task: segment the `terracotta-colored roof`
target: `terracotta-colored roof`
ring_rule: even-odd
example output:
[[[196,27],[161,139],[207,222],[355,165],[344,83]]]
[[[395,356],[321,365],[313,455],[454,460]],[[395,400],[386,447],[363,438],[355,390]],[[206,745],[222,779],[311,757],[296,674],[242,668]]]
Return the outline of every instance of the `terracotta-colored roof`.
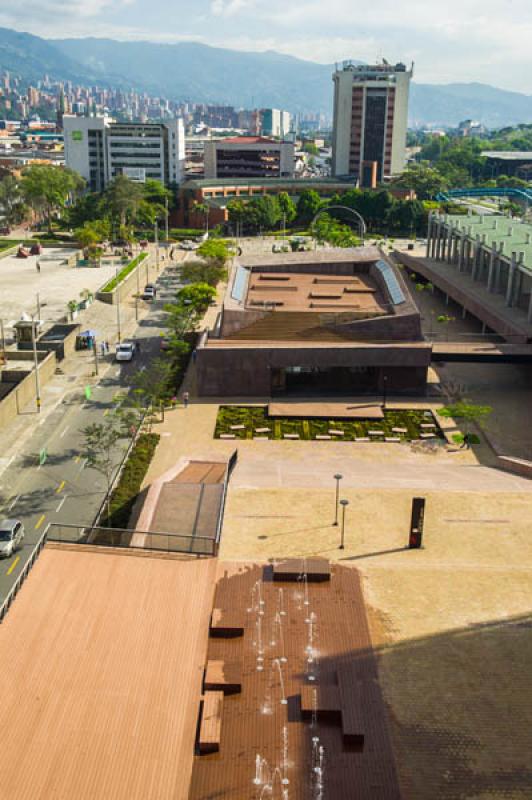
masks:
[[[223,139],[219,144],[223,145],[224,143],[237,144],[280,144],[275,140],[264,137],[258,136],[242,136],[240,137],[234,137]]]

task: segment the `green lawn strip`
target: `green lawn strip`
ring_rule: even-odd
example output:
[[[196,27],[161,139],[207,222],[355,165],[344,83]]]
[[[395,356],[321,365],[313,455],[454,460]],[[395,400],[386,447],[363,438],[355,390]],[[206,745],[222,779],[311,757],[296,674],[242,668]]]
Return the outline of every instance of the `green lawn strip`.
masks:
[[[156,449],[160,436],[154,433],[143,433],[138,437],[120,477],[119,481],[111,495],[110,502],[110,517],[109,522],[103,522],[110,527],[121,528],[127,528],[132,509]]]
[[[114,289],[148,256],[148,253],[144,252],[134,258],[119,271],[117,276],[113,278],[106,284],[102,287],[101,292],[110,292]]]

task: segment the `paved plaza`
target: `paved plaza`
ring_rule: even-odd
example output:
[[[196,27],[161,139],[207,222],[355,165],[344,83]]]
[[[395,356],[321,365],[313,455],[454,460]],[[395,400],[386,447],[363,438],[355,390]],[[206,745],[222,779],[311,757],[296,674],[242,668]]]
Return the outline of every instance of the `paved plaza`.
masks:
[[[230,481],[220,555],[222,563],[264,562],[289,556],[320,556],[357,570],[362,582],[373,647],[377,650],[379,680],[387,707],[402,795],[410,799],[526,797],[531,783],[529,756],[532,745],[532,705],[530,701],[528,666],[532,654],[530,603],[532,584],[532,545],[529,534],[532,515],[532,482],[494,469],[492,451],[485,443],[471,451],[441,448],[433,454],[419,452],[407,444],[283,441],[222,441],[212,439],[218,404],[194,399],[187,410],[181,407],[167,414],[164,424],[157,426],[163,438],[146,480],[148,485],[180,458],[226,457],[238,446],[238,462]],[[423,496],[427,500],[423,549],[406,550],[412,497]],[[341,497],[348,500],[344,550],[339,549],[342,525],[334,526],[335,504],[334,473],[342,473]]]

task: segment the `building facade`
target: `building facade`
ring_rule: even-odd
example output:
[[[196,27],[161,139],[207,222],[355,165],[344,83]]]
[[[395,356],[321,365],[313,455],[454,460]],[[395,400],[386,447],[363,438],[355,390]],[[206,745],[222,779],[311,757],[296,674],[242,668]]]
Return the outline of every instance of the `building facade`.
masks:
[[[287,111],[276,109],[261,109],[261,128],[263,136],[274,136],[282,139],[290,134],[291,128],[291,114]]]
[[[219,141],[205,143],[204,158],[204,175],[206,179],[227,178],[293,178],[295,167],[295,147],[293,143],[277,141],[263,137],[244,136],[229,138]]]
[[[185,139],[182,119],[169,120],[163,123],[117,123],[107,117],[77,117],[65,115],[63,120],[65,143],[65,163],[84,177],[92,191],[102,191],[112,179],[121,174],[128,176],[133,180],[143,182],[147,179],[155,179],[166,185],[179,184],[183,178],[185,155]]]
[[[364,186],[375,172],[377,181],[388,179],[404,170],[408,113],[409,87],[413,72],[400,63],[393,66],[386,63],[374,65],[356,65],[350,62],[344,62],[341,69],[337,69],[333,75],[334,89],[334,110],[332,156],[332,173],[336,176],[351,175]]]

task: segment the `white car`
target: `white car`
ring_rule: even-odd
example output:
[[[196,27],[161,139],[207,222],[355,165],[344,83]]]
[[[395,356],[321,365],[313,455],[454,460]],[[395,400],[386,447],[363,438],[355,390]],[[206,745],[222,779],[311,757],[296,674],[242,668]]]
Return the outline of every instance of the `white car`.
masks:
[[[116,345],[115,360],[119,362],[128,362],[132,361],[136,351],[136,347],[134,342],[123,342]]]
[[[18,520],[12,519],[5,519],[0,522],[0,557],[8,558],[13,555],[16,549],[20,549],[22,545],[25,536],[23,523]]]

